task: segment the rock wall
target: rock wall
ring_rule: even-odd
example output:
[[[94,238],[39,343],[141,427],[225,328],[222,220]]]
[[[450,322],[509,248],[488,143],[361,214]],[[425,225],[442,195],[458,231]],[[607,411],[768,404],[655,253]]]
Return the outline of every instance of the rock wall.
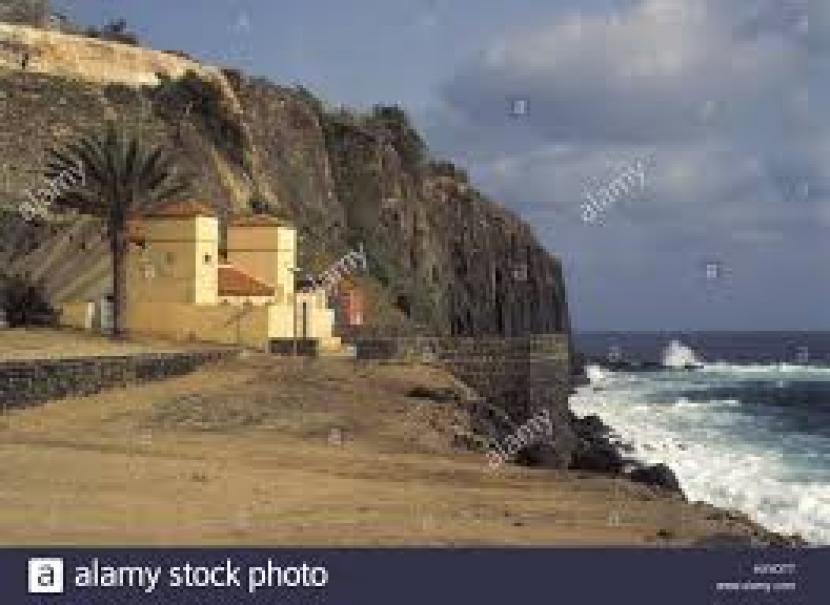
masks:
[[[44,161],[50,148],[63,145],[84,133],[102,131],[106,119],[117,119],[149,141],[169,149],[192,184],[192,196],[211,202],[222,216],[254,207],[295,221],[301,233],[299,266],[319,274],[354,246],[363,242],[369,258],[366,290],[379,293],[392,321],[410,326],[414,332],[469,336],[512,336],[570,331],[561,263],[539,245],[528,225],[469,186],[461,171],[439,170],[429,158],[413,152],[419,139],[407,124],[342,110],[331,111],[304,89],[283,87],[235,72],[218,70],[168,53],[0,23],[0,50],[8,60],[0,60],[0,203],[0,265],[41,277],[48,292],[79,292],[66,283],[72,279],[106,288],[108,280],[95,261],[79,267],[72,254],[31,253],[38,248],[57,249],[51,239],[63,237],[74,219],[60,213],[44,224],[23,223],[13,212],[28,190],[43,186]],[[107,255],[106,246],[86,239],[74,242],[80,255]],[[32,57],[24,70],[15,53],[25,47]],[[50,287],[51,276],[60,276],[61,284]],[[366,318],[371,323],[381,322],[380,313]],[[84,274],[95,265],[95,276]]]
[[[235,356],[238,352],[233,349],[213,349],[209,350],[156,354],[15,361],[11,362],[0,362],[0,406],[4,408],[22,407],[68,396],[93,394],[108,388],[187,374],[206,364]]]
[[[438,364],[446,369],[474,390],[486,404],[477,411],[482,417],[503,411],[509,416],[510,422],[502,423],[501,430],[510,432],[544,410],[549,411],[553,426],[551,445],[536,449],[529,454],[535,462],[562,468],[569,466],[578,443],[573,428],[573,420],[567,406],[567,399],[570,388],[570,359],[568,338],[560,333],[525,337],[500,338],[442,337],[354,338],[349,341],[356,346],[359,359],[405,359]]]
[[[27,55],[26,68],[27,72],[54,75],[65,78],[105,84],[117,83],[135,86],[160,84],[160,75],[172,78],[182,77],[187,71],[193,71],[206,79],[223,82],[220,70],[179,55],[110,41],[79,36],[23,25],[0,22],[0,67],[15,69],[22,67],[23,57]]]

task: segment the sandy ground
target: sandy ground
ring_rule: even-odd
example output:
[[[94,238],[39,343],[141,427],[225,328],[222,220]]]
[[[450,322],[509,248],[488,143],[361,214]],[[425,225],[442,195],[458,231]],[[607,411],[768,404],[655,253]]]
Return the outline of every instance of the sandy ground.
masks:
[[[449,425],[457,419],[450,405],[406,396],[414,386],[455,387],[453,379],[439,370],[415,365],[358,363],[347,360],[300,361],[256,355],[210,367],[185,377],[15,411],[0,419],[0,544],[141,545],[575,545],[688,544],[713,533],[747,534],[745,522],[727,519],[710,506],[691,504],[639,485],[589,474],[511,467],[490,471],[482,454],[453,447]]]
[[[0,362],[16,360],[96,356],[125,355],[143,353],[181,350],[195,345],[178,345],[150,339],[143,340],[117,341],[101,336],[68,329],[60,330],[48,329],[26,328],[24,329],[0,329]]]

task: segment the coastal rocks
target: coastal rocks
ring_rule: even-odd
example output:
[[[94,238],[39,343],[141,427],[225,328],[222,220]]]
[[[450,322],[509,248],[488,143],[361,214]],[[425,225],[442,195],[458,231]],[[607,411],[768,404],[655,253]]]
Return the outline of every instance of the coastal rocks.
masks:
[[[578,439],[577,445],[573,452],[569,466],[572,470],[581,470],[611,474],[619,474],[623,469],[625,462],[613,444],[609,440],[610,429],[597,415],[591,415],[583,418],[573,418],[571,422]]]
[[[682,490],[676,476],[672,470],[664,464],[657,464],[649,466],[645,466],[633,469],[628,475],[631,480],[682,494]]]
[[[574,420],[575,425],[575,429],[580,437],[604,436],[610,433],[611,430],[597,415],[593,414],[582,418],[578,418]]]
[[[736,533],[720,532],[705,536],[694,542],[693,546],[703,548],[733,548],[737,549],[756,548],[802,548],[808,545],[799,535],[784,535],[769,531],[747,520],[746,524],[734,529]]]
[[[590,415],[583,418],[572,418],[572,425],[577,436],[578,444],[573,453],[569,466],[572,470],[582,470],[614,475],[622,474],[626,467],[633,467],[625,475],[632,481],[682,494],[682,490],[674,472],[666,464],[644,465],[627,459],[619,452],[626,447],[613,441],[613,432],[597,415]]]
[[[570,464],[570,468],[576,470],[582,470],[612,474],[617,474],[621,472],[624,466],[624,460],[610,443],[591,443],[582,441],[574,453]]]

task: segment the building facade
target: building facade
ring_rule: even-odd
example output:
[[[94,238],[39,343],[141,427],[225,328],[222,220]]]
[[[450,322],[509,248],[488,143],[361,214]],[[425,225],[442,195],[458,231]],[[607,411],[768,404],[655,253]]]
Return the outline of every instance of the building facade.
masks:
[[[268,349],[272,340],[310,339],[318,341],[318,350],[339,350],[341,341],[333,335],[334,311],[328,308],[326,293],[322,290],[299,292],[295,290],[297,239],[294,227],[273,217],[259,216],[232,219],[227,226],[227,251],[225,257],[220,256],[219,220],[214,211],[205,204],[191,201],[169,204],[159,211],[134,218],[130,223],[130,241],[128,263],[126,327],[130,332],[184,340],[206,341]],[[62,323],[88,329],[107,325],[98,318],[109,315],[106,306],[111,303],[111,296],[101,300],[67,301],[62,304]]]

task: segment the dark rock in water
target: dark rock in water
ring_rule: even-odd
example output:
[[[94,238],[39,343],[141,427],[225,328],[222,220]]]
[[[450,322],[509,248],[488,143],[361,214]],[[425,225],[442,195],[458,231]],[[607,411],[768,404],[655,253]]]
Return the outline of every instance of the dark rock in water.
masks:
[[[624,460],[613,446],[607,442],[596,442],[582,441],[573,454],[570,465],[571,469],[597,472],[613,474],[618,474],[622,471],[624,464]]]
[[[651,361],[645,361],[640,364],[639,369],[643,371],[655,371],[665,369],[662,363]]]
[[[585,386],[590,385],[590,381],[587,376],[583,373],[575,373],[570,376],[572,390],[576,387]]]
[[[633,481],[666,489],[673,492],[682,493],[680,485],[675,474],[669,467],[664,464],[657,464],[634,469],[628,476]]]
[[[597,415],[590,415],[583,418],[571,417],[571,424],[578,439],[578,443],[572,454],[569,465],[571,469],[613,474],[621,473],[625,462],[609,438],[611,430]]]
[[[607,435],[611,430],[598,416],[593,414],[582,418],[576,419],[574,427],[578,435],[584,438],[597,437]]]
[[[632,444],[628,442],[624,442],[620,441],[621,442],[615,442],[614,444],[619,451],[630,454],[634,452],[634,448]]]

